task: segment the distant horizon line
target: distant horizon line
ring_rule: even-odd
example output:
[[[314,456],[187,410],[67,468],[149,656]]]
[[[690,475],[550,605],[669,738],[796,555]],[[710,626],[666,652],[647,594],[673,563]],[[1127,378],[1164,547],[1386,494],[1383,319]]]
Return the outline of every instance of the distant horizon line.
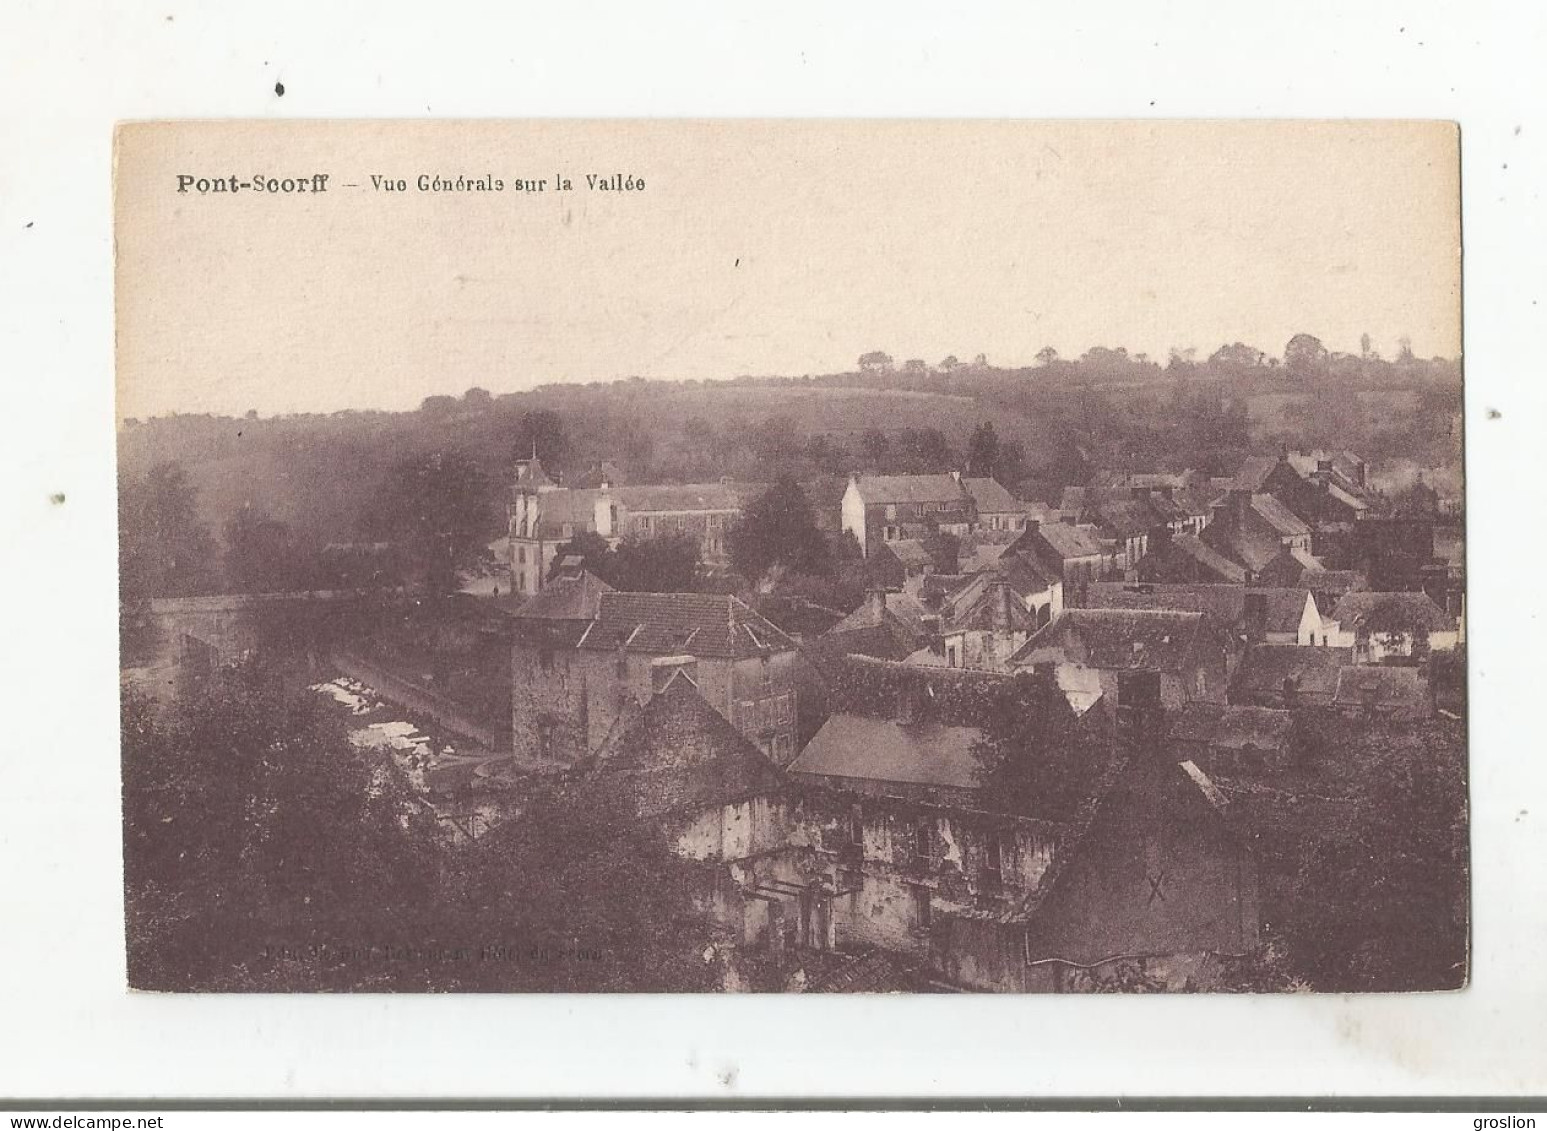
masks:
[[[424,402],[438,397],[461,402],[470,391],[482,390],[493,400],[527,396],[553,389],[656,383],[686,386],[726,385],[763,382],[804,382],[842,377],[867,375],[867,371],[858,367],[819,373],[747,373],[724,377],[676,377],[632,375],[584,380],[550,380],[523,389],[498,392],[476,384],[455,393],[426,393],[415,406],[396,408],[374,406],[331,409],[302,409],[265,412],[256,408],[238,411],[184,411],[172,407],[148,416],[118,417],[116,426],[182,417],[204,417],[224,419],[275,419],[314,416],[329,417],[350,413],[407,414],[421,412]],[[1116,355],[1120,350],[1132,361],[1166,371],[1171,355],[1163,363],[1144,351],[1129,353],[1125,347],[1092,346],[1079,356],[1058,355],[1055,363],[1077,364],[1092,350],[1105,349]],[[1007,372],[1047,369],[1051,366],[1034,360],[1030,363],[1005,365],[991,362],[958,361],[956,369]],[[905,369],[908,362],[922,359],[908,358],[900,362],[893,356],[890,366],[869,372],[877,374],[941,373],[940,362],[926,362],[922,370]],[[1329,357],[1396,365],[1398,361],[1376,352],[1369,356],[1328,349]],[[1437,355],[1412,359],[1419,364],[1461,364],[1462,354],[1451,357]],[[1282,370],[1283,358],[1258,349],[1259,354],[1275,363],[1261,366],[1265,370]],[[1189,362],[1192,366],[1206,366],[1212,354]],[[1194,347],[1171,347],[1175,353],[1195,352]],[[1239,344],[1254,348],[1245,342],[1230,342],[1212,351]],[[928,390],[893,390],[929,395]],[[963,395],[940,391],[939,396]]]

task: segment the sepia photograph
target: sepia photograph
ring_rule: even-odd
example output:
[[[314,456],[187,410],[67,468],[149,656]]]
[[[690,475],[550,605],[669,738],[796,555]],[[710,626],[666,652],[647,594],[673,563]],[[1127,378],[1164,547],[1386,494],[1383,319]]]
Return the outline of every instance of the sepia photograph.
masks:
[[[1469,983],[1471,928],[1459,129],[1443,121],[638,121],[144,121],[117,128],[113,191],[124,936],[131,989],[179,992],[1074,994],[1343,994],[1457,991]]]

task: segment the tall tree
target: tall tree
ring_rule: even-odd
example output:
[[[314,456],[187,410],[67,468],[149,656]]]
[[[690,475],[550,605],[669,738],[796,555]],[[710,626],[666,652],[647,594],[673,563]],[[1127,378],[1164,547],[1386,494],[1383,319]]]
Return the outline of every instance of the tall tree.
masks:
[[[152,466],[144,478],[124,480],[119,493],[119,550],[121,592],[126,600],[160,596],[182,596],[207,592],[215,587],[215,543],[197,515],[197,493],[180,463],[163,461]]]
[[[794,573],[824,575],[831,573],[832,563],[828,545],[816,523],[814,513],[804,492],[792,477],[782,475],[766,491],[747,506],[741,518],[727,534],[727,548],[736,571],[753,583],[762,580],[775,566]]]
[[[453,593],[458,586],[457,570],[477,560],[494,529],[487,480],[477,465],[458,453],[438,451],[406,458],[393,465],[379,488],[364,521],[371,534],[393,540],[415,567],[432,595]]]
[[[431,824],[409,799],[406,782],[387,756],[356,748],[316,700],[287,693],[255,662],[216,675],[206,694],[188,697],[160,716],[130,694],[123,704],[124,848],[130,983],[144,989],[320,988],[335,976],[356,984],[361,970],[296,969],[286,953],[307,955],[312,947],[399,937],[403,908],[423,907],[432,898],[436,867]],[[297,976],[305,985],[288,986],[267,980]]]
[[[482,927],[475,937],[505,940],[520,953],[518,962],[475,965],[466,971],[464,988],[605,992],[642,991],[699,991],[717,988],[718,970],[702,956],[709,932],[697,903],[708,869],[674,855],[661,824],[638,819],[630,797],[604,779],[593,778],[536,794],[523,805],[522,814],[479,841],[468,856],[465,877],[457,880],[468,917]]]
[[[977,424],[970,439],[967,457],[967,473],[975,477],[992,477],[997,473],[1000,448],[999,440],[991,420]]]
[[[303,587],[310,581],[311,563],[297,544],[289,525],[250,507],[244,507],[222,528],[225,545],[225,571],[228,587],[234,591],[246,593],[279,592]]]
[[[1308,333],[1296,333],[1285,346],[1284,365],[1291,376],[1300,379],[1317,377],[1325,372],[1330,355],[1320,339]]]
[[[609,575],[602,578],[618,589],[648,592],[692,592],[696,586],[700,564],[700,544],[697,538],[689,534],[673,534],[644,539],[627,538],[618,545],[612,556]]]

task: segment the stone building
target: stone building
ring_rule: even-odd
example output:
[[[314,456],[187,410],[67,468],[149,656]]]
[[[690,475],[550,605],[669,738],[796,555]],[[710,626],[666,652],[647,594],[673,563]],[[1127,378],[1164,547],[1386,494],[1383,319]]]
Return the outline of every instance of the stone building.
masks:
[[[878,544],[921,538],[933,531],[959,535],[967,533],[977,525],[977,513],[973,495],[966,488],[959,473],[945,474],[880,476],[876,475],[851,475],[841,503],[842,529],[854,535],[867,558]]]
[[[1011,668],[1036,670],[1047,666],[1073,706],[1082,712],[1101,699],[1111,711],[1167,709],[1176,710],[1190,702],[1226,702],[1228,679],[1228,651],[1222,635],[1202,613],[1152,610],[1072,608],[1031,637],[1011,660]]]
[[[597,593],[594,615],[586,619],[518,618],[512,644],[512,729],[516,757],[575,763],[600,750],[631,708],[644,704],[677,673],[685,674],[712,707],[769,757],[782,764],[794,757],[796,729],[796,649],[793,641],[736,597],[704,594],[627,593],[610,591]]]
[[[507,515],[512,589],[518,597],[534,595],[542,590],[559,549],[579,534],[597,534],[615,545],[626,538],[645,539],[668,535],[690,535],[698,541],[702,560],[712,568],[727,562],[726,534],[749,500],[762,489],[759,485],[720,482],[700,484],[616,485],[605,482],[595,488],[571,488],[558,485],[535,459],[518,461]]]

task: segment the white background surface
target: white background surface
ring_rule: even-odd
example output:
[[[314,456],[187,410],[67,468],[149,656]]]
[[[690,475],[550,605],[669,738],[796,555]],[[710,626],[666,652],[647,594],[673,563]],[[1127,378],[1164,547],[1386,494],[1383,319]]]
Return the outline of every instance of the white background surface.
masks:
[[[0,536],[5,546],[0,676],[0,1096],[1106,1095],[1539,1093],[1547,1089],[1547,901],[1542,717],[1543,337],[1544,12],[1534,3],[1057,4],[1046,11],[922,4],[700,6],[437,4],[59,5],[12,0],[0,8],[0,483]],[[123,991],[117,761],[110,190],[110,129],[119,118],[431,116],[1432,117],[1463,123],[1475,886],[1473,986],[1462,994],[1375,998],[600,998],[164,997]]]

